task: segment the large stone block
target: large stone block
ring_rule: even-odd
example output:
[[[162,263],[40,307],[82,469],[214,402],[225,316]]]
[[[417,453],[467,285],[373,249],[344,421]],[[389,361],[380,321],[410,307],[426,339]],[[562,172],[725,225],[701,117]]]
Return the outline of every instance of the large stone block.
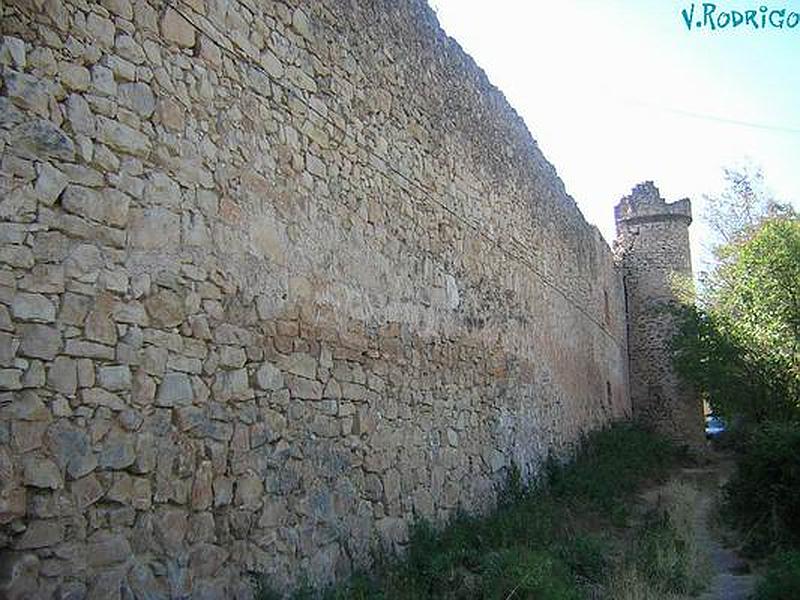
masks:
[[[194,393],[189,376],[185,373],[178,372],[166,373],[158,389],[157,395],[155,397],[155,404],[159,406],[171,407],[178,405],[186,405],[191,404],[194,397]]]
[[[11,148],[26,157],[34,159],[44,159],[51,158],[69,161],[73,159],[75,154],[75,147],[71,138],[60,128],[48,120],[39,119],[21,124],[14,128],[11,133]]]
[[[96,117],[97,127],[97,136],[100,141],[116,151],[141,157],[146,157],[149,153],[151,149],[151,143],[147,136],[141,132],[123,123],[111,120],[101,116]]]
[[[60,333],[56,328],[45,325],[35,324],[29,324],[19,327],[22,335],[19,352],[24,356],[49,360],[53,360],[62,347],[62,341]]]
[[[270,363],[264,363],[256,372],[256,381],[259,389],[272,391],[281,389],[284,384],[284,380],[283,375],[279,369]]]
[[[48,371],[47,383],[50,388],[67,395],[71,395],[75,394],[77,387],[77,362],[70,358],[61,356],[55,358]]]
[[[9,600],[22,600],[35,597],[39,590],[39,582],[38,577],[40,570],[41,563],[36,554],[29,552],[15,552],[4,548],[0,553],[0,596]]]
[[[220,371],[216,374],[212,388],[212,394],[215,400],[222,402],[233,400],[241,400],[249,398],[253,396],[253,390],[250,388],[248,374],[246,369],[238,369],[230,371]]]
[[[3,76],[5,86],[6,94],[11,101],[22,109],[44,116],[47,115],[48,100],[49,96],[47,87],[44,82],[29,74],[23,73],[8,69]]]
[[[318,381],[296,376],[289,376],[287,379],[287,386],[292,397],[307,400],[319,400],[322,398],[323,388],[322,384]]]
[[[15,544],[16,550],[26,550],[44,548],[54,546],[63,540],[64,536],[64,524],[56,519],[51,520],[38,520],[30,522],[25,531]]]
[[[65,419],[60,419],[51,425],[47,432],[47,446],[61,469],[65,470],[68,476],[74,479],[81,478],[94,470],[97,465],[97,460],[92,450],[90,438],[85,431],[73,425]]]
[[[107,390],[114,392],[131,389],[132,384],[130,368],[125,365],[118,365],[116,366],[103,366],[98,369],[98,381],[100,386]]]
[[[118,89],[118,97],[121,105],[131,109],[141,117],[146,118],[150,116],[155,110],[155,97],[149,85],[139,82],[135,83],[125,83],[120,85]]]
[[[288,355],[281,355],[277,361],[276,364],[280,369],[289,373],[308,379],[316,379],[317,371],[317,360],[310,355],[305,353],[296,352]]]
[[[161,20],[160,27],[162,36],[168,41],[172,42],[181,47],[193,47],[195,44],[195,29],[180,13],[172,8],[168,8],[165,12]]]
[[[128,244],[132,249],[147,250],[167,250],[176,248],[180,242],[180,217],[171,211],[158,207],[154,207],[143,210],[132,211],[131,223],[128,230]]]
[[[51,301],[45,296],[41,294],[29,293],[20,293],[14,296],[11,307],[13,316],[17,319],[31,321],[52,322],[55,318],[55,307]]]

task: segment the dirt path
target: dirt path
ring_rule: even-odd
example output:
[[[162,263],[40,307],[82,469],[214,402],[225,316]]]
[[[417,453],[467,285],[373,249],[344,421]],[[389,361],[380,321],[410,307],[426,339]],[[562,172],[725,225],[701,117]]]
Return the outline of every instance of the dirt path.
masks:
[[[748,563],[738,555],[735,549],[725,544],[720,531],[712,525],[721,488],[732,473],[733,465],[729,460],[723,457],[714,457],[709,466],[703,468],[685,469],[680,473],[679,478],[694,485],[700,492],[695,516],[696,522],[695,530],[700,547],[705,549],[710,559],[713,574],[706,592],[699,596],[699,600],[745,600],[753,594],[758,577],[751,573]]]
[[[724,540],[725,534],[715,522],[715,514],[722,487],[733,472],[733,462],[723,455],[713,454],[707,466],[696,468],[684,468],[665,484],[646,490],[641,496],[643,503],[642,510],[661,504],[663,496],[674,492],[675,484],[687,484],[692,494],[690,498],[694,508],[691,518],[691,527],[702,556],[708,557],[710,571],[707,590],[695,598],[699,600],[746,600],[752,596],[757,582],[757,576],[751,573],[749,564],[737,554],[736,549]]]

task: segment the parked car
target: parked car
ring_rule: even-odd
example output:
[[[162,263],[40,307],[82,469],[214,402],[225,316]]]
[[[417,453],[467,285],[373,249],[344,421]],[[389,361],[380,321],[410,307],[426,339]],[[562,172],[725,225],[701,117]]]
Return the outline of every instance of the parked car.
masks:
[[[705,433],[706,439],[712,440],[717,439],[725,433],[726,429],[726,425],[722,418],[716,415],[711,414],[711,415],[706,416]]]

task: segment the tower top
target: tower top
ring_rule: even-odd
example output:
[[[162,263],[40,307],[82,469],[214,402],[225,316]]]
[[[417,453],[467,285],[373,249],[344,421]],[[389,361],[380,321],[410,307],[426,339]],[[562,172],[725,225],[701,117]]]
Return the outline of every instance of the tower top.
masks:
[[[683,221],[687,227],[692,222],[691,203],[689,199],[685,198],[669,204],[662,198],[658,189],[651,180],[635,186],[630,195],[623,198],[615,208],[615,217],[618,233],[624,225],[632,225],[641,223],[663,221]]]

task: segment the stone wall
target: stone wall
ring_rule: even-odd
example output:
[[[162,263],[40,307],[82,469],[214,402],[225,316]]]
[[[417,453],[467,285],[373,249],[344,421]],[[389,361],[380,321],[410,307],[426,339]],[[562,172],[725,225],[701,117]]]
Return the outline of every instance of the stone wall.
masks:
[[[615,210],[618,235],[616,248],[623,274],[628,306],[628,340],[630,352],[630,395],[634,418],[642,424],[696,448],[703,446],[702,409],[698,394],[677,376],[672,365],[671,341],[676,329],[674,309],[687,300],[686,293],[691,294],[693,284],[689,237],[689,226],[692,220],[690,200],[686,199],[667,204],[651,181],[635,187],[630,195],[622,199]]]
[[[245,571],[261,571],[275,588],[290,588],[302,575],[321,585],[369,563],[372,551],[399,549],[415,516],[441,522],[459,508],[472,511],[491,507],[512,463],[531,479],[549,452],[566,457],[582,433],[629,414],[623,289],[609,250],[597,230],[587,224],[518,116],[459,46],[444,35],[423,0],[284,2],[244,0],[5,0],[2,17],[0,128],[2,198],[0,205],[0,540],[3,590],[9,597],[249,597]]]

